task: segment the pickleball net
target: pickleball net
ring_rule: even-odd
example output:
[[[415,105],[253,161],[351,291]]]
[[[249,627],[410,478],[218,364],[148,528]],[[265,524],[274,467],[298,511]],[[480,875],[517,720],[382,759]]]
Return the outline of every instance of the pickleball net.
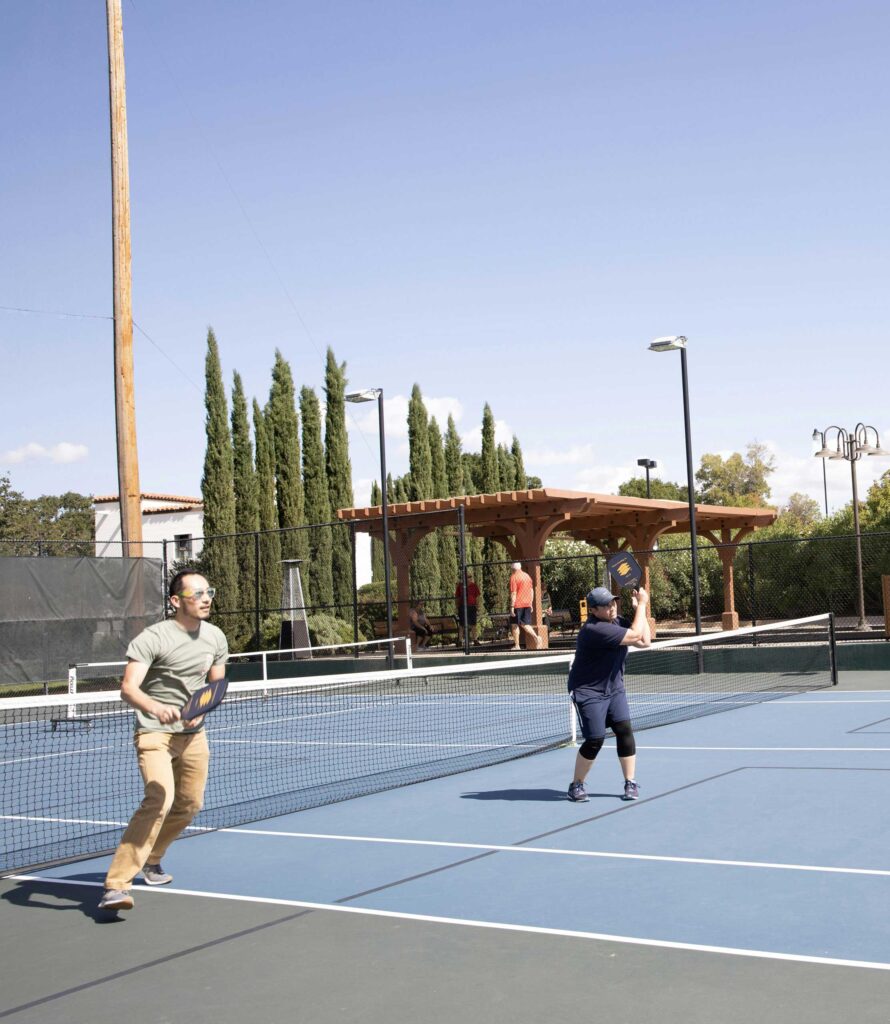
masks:
[[[423,669],[353,673],[287,680],[232,683],[224,703],[206,719],[212,754],[204,808],[185,835],[234,826],[522,757],[573,742],[575,723],[565,684],[571,655],[538,655]],[[111,852],[143,795],[132,745],[132,712],[111,692],[0,700],[0,794],[0,874]],[[836,679],[832,621],[827,615],[696,638],[670,640],[630,653],[625,677],[635,728],[648,728],[831,685]]]

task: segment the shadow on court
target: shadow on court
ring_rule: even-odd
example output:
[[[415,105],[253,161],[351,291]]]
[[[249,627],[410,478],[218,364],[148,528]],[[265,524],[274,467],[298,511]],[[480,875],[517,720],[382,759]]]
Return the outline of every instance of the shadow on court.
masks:
[[[562,790],[546,789],[502,789],[496,790],[467,792],[459,795],[464,799],[499,801],[559,802],[568,802],[566,792]],[[606,799],[621,800],[620,795],[615,793],[588,793],[590,799]]]
[[[75,886],[63,889],[48,882],[34,881],[20,881],[12,888],[0,895],[3,901],[16,906],[38,910],[65,911],[75,911],[99,924],[122,923],[123,919],[115,913],[99,910],[97,906],[100,891],[90,886],[82,889]],[[90,880],[95,880],[100,877],[92,874],[83,878]]]

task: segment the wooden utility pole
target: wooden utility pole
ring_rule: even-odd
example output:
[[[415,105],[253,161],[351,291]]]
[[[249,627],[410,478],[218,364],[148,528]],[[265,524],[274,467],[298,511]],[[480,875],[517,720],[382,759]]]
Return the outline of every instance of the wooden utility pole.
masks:
[[[109,62],[113,231],[113,293],[115,402],[120,516],[124,557],[142,556],[142,520],[135,419],[134,385],[130,213],[125,76],[121,0],[106,0]]]

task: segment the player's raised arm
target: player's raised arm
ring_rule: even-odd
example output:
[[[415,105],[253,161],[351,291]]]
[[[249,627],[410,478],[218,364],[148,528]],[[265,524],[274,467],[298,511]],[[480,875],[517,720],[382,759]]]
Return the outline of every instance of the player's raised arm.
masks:
[[[647,592],[641,588],[633,592],[634,616],[631,625],[626,632],[621,644],[623,646],[633,646],[639,648],[644,648],[651,645],[651,630],[647,616],[647,612],[649,600]]]

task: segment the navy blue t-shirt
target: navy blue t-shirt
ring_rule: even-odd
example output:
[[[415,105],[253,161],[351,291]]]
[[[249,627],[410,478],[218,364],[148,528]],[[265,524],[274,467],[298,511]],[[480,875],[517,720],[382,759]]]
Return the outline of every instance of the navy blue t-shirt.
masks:
[[[578,635],[574,660],[568,676],[568,689],[572,691],[580,687],[597,690],[605,695],[624,690],[624,666],[629,648],[620,645],[632,621],[620,616],[610,623],[591,617],[581,628]]]

